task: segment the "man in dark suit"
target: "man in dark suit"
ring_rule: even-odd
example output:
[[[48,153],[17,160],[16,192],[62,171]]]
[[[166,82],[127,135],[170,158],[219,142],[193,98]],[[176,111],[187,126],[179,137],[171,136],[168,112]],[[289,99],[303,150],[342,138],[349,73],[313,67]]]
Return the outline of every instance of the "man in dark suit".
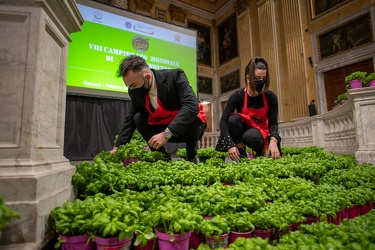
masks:
[[[120,145],[124,145],[130,141],[136,128],[142,136],[148,143],[151,149],[159,151],[168,155],[163,145],[167,142],[186,142],[187,159],[196,163],[197,143],[202,136],[206,127],[206,117],[202,109],[202,105],[198,101],[196,96],[188,81],[187,77],[182,69],[168,69],[158,70],[150,69],[145,60],[141,57],[133,55],[127,57],[120,63],[117,75],[123,78],[124,83],[128,88],[128,92],[131,99],[130,111],[118,136],[116,144],[110,152],[115,153]]]

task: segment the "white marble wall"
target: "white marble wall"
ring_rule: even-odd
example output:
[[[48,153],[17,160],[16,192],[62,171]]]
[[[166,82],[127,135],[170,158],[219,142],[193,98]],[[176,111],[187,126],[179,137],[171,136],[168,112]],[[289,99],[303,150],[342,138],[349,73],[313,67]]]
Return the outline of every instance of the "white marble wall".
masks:
[[[9,207],[19,212],[21,216],[21,220],[12,220],[11,224],[4,230],[0,244],[0,249],[39,249],[48,239],[47,219],[50,212],[53,208],[74,197],[71,182],[71,177],[75,170],[63,155],[66,87],[66,65],[68,45],[70,41],[70,33],[79,31],[83,22],[74,0],[0,0],[0,154],[0,192]]]
[[[370,88],[354,89],[349,92],[349,100],[354,102],[353,112],[356,124],[355,123],[357,142],[358,140],[358,149],[355,153],[358,162],[362,163],[365,162],[371,163],[375,166],[375,87],[368,87]]]

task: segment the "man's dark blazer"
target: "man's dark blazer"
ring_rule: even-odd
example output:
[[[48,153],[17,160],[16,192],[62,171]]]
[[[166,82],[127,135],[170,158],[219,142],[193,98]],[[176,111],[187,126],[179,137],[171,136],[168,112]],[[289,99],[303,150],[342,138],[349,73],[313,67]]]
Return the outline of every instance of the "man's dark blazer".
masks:
[[[164,108],[170,111],[180,110],[177,115],[168,126],[170,130],[175,136],[182,135],[187,128],[197,116],[199,112],[198,100],[193,90],[188,81],[186,74],[180,69],[176,69],[168,70],[170,69],[156,70],[152,69],[157,87],[157,95]],[[147,112],[145,105],[145,96],[137,96],[129,91],[129,95],[131,99],[131,102],[129,114],[126,119],[120,132],[115,146],[124,145],[130,141],[136,128],[134,121],[134,115],[138,112]]]

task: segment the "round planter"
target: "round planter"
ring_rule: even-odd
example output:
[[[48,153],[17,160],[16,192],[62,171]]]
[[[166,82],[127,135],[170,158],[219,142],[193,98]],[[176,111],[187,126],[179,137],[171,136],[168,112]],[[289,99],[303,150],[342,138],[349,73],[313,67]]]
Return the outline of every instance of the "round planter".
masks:
[[[245,232],[237,232],[231,231],[229,237],[229,243],[233,243],[237,238],[251,238],[252,234],[253,231]]]
[[[139,158],[125,158],[123,161],[123,163],[125,167],[134,162],[140,161],[139,160]]]
[[[356,80],[351,80],[350,83],[351,89],[352,89],[362,88],[362,80],[354,79]]]
[[[155,230],[158,240],[158,242],[159,250],[172,250],[176,249],[181,250],[188,250],[189,248],[189,240],[192,232],[188,232],[183,234],[174,234],[174,241],[170,242],[171,235],[169,234],[163,233],[157,230]]]
[[[341,211],[340,211],[336,213],[336,217],[331,215],[329,215],[327,216],[327,220],[328,222],[336,225],[340,225],[341,223]]]
[[[114,237],[104,238],[95,236],[96,249],[99,250],[109,250],[107,249],[116,250],[130,250],[132,238],[124,238],[123,240],[119,240],[118,237]]]
[[[319,222],[319,217],[315,216],[317,217],[306,217],[307,220],[304,222],[302,223],[305,224],[311,224],[317,222]]]
[[[272,228],[268,229],[254,229],[252,235],[252,237],[259,237],[263,239],[270,239],[271,237],[272,232]]]
[[[349,209],[349,214],[348,212],[349,218],[355,218],[361,215],[361,206],[357,204],[352,204],[354,205],[350,208]]]
[[[368,83],[370,87],[374,87],[375,85],[375,80],[373,80]]]
[[[64,243],[61,243],[61,250],[93,250],[94,248],[94,242],[90,241],[92,240],[89,241],[89,235],[71,236],[66,236],[60,235],[59,238],[65,241]]]
[[[227,248],[229,241],[229,234],[231,233],[227,232],[229,233],[223,234],[219,237],[216,236],[206,237],[206,243],[209,247],[211,249],[223,248]]]
[[[346,219],[350,218],[349,217],[349,208],[345,207],[347,208],[342,209],[341,212],[341,220]]]
[[[250,160],[254,159],[254,153],[252,151],[247,153],[249,159],[252,159]]]
[[[289,224],[291,225],[287,225],[289,226],[285,229],[284,234],[287,234],[292,231],[292,224]]]
[[[190,236],[189,243],[189,249],[197,249],[198,247],[202,242],[203,235],[200,233],[192,232]]]
[[[142,245],[135,246],[135,248],[133,249],[138,250],[154,250],[155,248],[156,239],[151,239],[153,240],[149,240],[145,246],[140,246]]]
[[[297,231],[299,227],[303,222],[304,221],[301,221],[297,223],[293,223],[292,226],[292,231]]]
[[[206,220],[211,220],[212,218],[212,216],[211,216],[206,215],[202,217]]]
[[[361,207],[361,215],[365,215],[366,214],[372,209],[372,205],[371,202],[368,202],[362,206]]]

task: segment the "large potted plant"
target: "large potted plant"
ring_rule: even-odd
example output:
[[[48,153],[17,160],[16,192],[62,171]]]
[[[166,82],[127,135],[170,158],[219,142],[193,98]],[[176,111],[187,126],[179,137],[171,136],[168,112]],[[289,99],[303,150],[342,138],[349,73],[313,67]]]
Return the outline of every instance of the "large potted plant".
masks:
[[[158,245],[160,250],[174,249],[185,250],[189,250],[189,243],[191,232],[195,230],[201,223],[203,219],[201,215],[188,204],[173,200],[167,200],[164,204],[160,204],[151,211],[151,217],[154,222],[155,226],[155,231],[158,241]]]
[[[92,239],[90,236],[91,220],[92,215],[90,210],[85,201],[77,200],[75,202],[67,201],[61,207],[57,207],[51,211],[50,216],[53,221],[54,230],[58,235],[57,241],[54,248],[58,249],[61,247],[62,250],[69,249],[79,249],[92,250],[94,246]]]
[[[334,105],[335,105],[333,108],[333,109],[338,107],[345,103],[347,100],[347,92],[346,91],[345,93],[338,95],[337,99],[334,101]]]
[[[226,216],[222,215],[217,215],[209,219],[205,219],[202,224],[201,227],[201,231],[206,237],[206,243],[209,245],[210,249],[222,248],[226,248],[228,246],[229,242],[229,236],[231,228],[230,228],[228,219]]]
[[[92,220],[91,229],[93,232],[97,250],[110,249],[108,248],[121,249],[129,249],[134,233],[138,226],[137,222],[140,216],[142,209],[137,201],[132,199],[131,197],[118,197],[114,195],[112,196],[107,196],[102,199],[98,199],[95,203],[91,203],[90,209],[92,210]]]
[[[354,72],[345,77],[345,81],[348,85],[347,84],[347,88],[353,89],[358,88],[362,88],[363,85],[362,85],[366,78],[366,72],[359,71],[355,71],[357,72]]]
[[[243,211],[245,212],[238,212],[230,214],[227,214],[227,216],[231,231],[230,234],[229,239],[229,243],[233,243],[236,239],[240,237],[247,238],[251,238],[252,233],[254,229],[254,226],[251,221],[251,214],[247,211]]]

